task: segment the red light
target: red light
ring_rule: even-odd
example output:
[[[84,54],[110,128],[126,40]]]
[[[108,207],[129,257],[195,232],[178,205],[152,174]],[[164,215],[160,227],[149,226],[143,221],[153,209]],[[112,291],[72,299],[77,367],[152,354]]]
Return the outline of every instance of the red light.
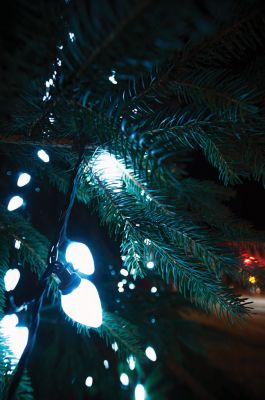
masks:
[[[251,259],[250,258],[246,258],[244,261],[244,264],[248,264],[251,263]]]

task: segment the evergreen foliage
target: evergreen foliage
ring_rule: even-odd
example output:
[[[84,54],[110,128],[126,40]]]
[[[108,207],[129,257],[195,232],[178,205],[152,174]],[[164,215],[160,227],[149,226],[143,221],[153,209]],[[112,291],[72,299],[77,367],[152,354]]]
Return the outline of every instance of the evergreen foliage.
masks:
[[[21,45],[12,54],[7,47],[3,51],[5,77],[0,84],[3,93],[0,140],[0,154],[7,165],[27,171],[51,190],[66,194],[80,146],[86,147],[76,199],[87,209],[87,215],[93,211],[107,227],[111,237],[119,243],[123,265],[134,279],[144,278],[161,286],[163,294],[154,304],[142,305],[135,300],[135,304],[140,310],[138,319],[128,303],[128,310],[117,315],[112,283],[109,276],[98,283],[105,308],[103,326],[97,331],[107,344],[117,342],[123,361],[133,354],[140,364],[144,358],[145,331],[152,338],[151,329],[145,327],[144,319],[152,308],[168,310],[172,325],[163,316],[162,321],[175,336],[177,326],[185,323],[172,308],[172,304],[182,306],[182,299],[167,289],[174,287],[190,304],[232,321],[244,318],[249,313],[248,302],[225,284],[227,278],[237,282],[241,279],[239,254],[228,245],[232,242],[259,247],[262,239],[252,226],[233,215],[228,205],[236,190],[246,179],[261,182],[265,187],[264,77],[260,71],[264,61],[265,25],[262,2],[255,1],[254,12],[248,13],[239,7],[235,18],[234,8],[227,1],[220,6],[218,22],[215,9],[206,1],[200,2],[189,0],[185,2],[138,0],[93,1],[73,0],[68,2],[39,0],[30,4],[24,0],[17,0],[17,31],[14,35]],[[31,269],[38,279],[45,269],[50,242],[54,241],[54,233],[46,232],[23,211],[6,211],[6,198],[2,197],[0,209],[0,319],[5,313],[4,275],[10,265],[16,239],[22,242],[16,257],[23,270]],[[216,173],[215,181],[197,179],[188,172],[195,154],[201,154]],[[33,399],[29,379],[25,374],[16,399]],[[50,280],[53,297],[46,300],[54,308],[58,302],[56,281]],[[36,152],[41,148],[49,154],[50,160],[47,164],[40,162]],[[91,339],[89,331],[77,326],[84,336],[84,348]],[[153,372],[155,382],[159,382],[161,372],[159,368]],[[0,361],[1,378],[6,376],[6,366]],[[151,272],[147,266],[148,260],[154,260],[155,267]],[[1,355],[5,354],[5,343],[0,340]],[[172,350],[182,346],[169,340]],[[149,301],[142,293],[143,303]],[[52,358],[51,348],[46,355]],[[162,384],[160,398],[164,397]],[[4,388],[4,377],[0,382]]]

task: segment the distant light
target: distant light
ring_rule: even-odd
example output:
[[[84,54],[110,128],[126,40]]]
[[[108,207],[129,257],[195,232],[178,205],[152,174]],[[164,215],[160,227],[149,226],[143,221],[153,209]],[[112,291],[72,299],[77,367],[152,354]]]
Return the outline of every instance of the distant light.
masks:
[[[7,207],[8,211],[13,211],[19,208],[23,205],[23,198],[22,198],[19,196],[13,196],[10,200]]]
[[[109,369],[109,364],[108,360],[104,360],[103,363],[105,368],[108,369]]]
[[[148,267],[146,268],[153,269],[155,265],[153,261],[149,261],[150,262],[147,262],[146,266]]]
[[[127,270],[123,268],[120,270],[120,274],[124,276],[128,276],[129,274]]]
[[[69,37],[72,42],[75,40],[75,34],[73,32],[69,32]]]
[[[124,292],[124,288],[123,287],[119,287],[118,290],[118,292],[123,293]]]
[[[112,348],[116,353],[118,350],[118,346],[117,342],[113,342],[115,343],[112,343]]]
[[[21,173],[19,176],[19,177],[17,181],[17,185],[18,187],[22,187],[26,185],[30,182],[31,178],[31,176],[27,173]]]
[[[129,289],[133,290],[134,288],[135,290],[135,284],[134,283],[130,283],[129,285]]]
[[[71,242],[67,247],[66,249],[65,258],[67,262],[72,263],[73,266],[75,270],[77,270],[82,273],[89,275],[93,274],[95,269],[93,257],[88,247],[84,244],[80,242]]]
[[[155,318],[151,318],[151,322],[153,325],[156,321],[156,319]]]
[[[136,363],[135,360],[134,356],[130,355],[127,359],[127,360],[130,370],[134,370],[135,368]]]
[[[155,351],[152,347],[148,346],[150,347],[147,347],[145,351],[146,357],[150,360],[154,362],[157,360],[157,356]]]
[[[119,288],[123,287],[123,282],[121,281],[120,282],[119,281],[117,285]]]
[[[156,293],[157,292],[157,288],[156,287],[152,287],[151,289],[151,293]]]
[[[43,162],[48,163],[50,159],[48,154],[42,149],[38,151],[37,154],[38,156]]]
[[[85,384],[87,387],[91,387],[93,384],[93,378],[90,376],[89,375],[86,379]]]
[[[245,260],[244,258],[244,264],[248,264],[251,263],[251,259],[250,258],[246,258]]]
[[[142,384],[137,384],[135,388],[135,400],[144,400],[146,399],[146,395],[144,387]]]
[[[108,78],[111,83],[116,85],[117,84],[118,84],[117,80],[115,78],[115,71],[112,71],[112,75],[108,76],[110,77]]]
[[[255,284],[256,283],[256,279],[255,276],[250,276],[249,279],[248,279],[251,284]]]
[[[21,243],[21,241],[17,240],[15,240],[15,245],[13,246],[17,249],[20,249]]]
[[[129,384],[129,378],[127,374],[126,373],[122,373],[120,376],[120,380],[121,382],[124,386],[128,386]]]
[[[4,277],[5,289],[8,292],[14,290],[20,278],[20,271],[17,269],[9,269],[6,273]]]

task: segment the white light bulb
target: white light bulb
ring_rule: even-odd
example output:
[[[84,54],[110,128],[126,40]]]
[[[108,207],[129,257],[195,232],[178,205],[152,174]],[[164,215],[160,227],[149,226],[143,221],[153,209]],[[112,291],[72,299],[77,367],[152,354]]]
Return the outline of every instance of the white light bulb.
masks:
[[[20,187],[22,187],[26,185],[30,182],[31,178],[31,176],[29,174],[25,173],[21,173],[18,178],[17,182],[17,186]]]
[[[122,161],[118,160],[115,156],[105,151],[102,151],[96,155],[93,161],[93,171],[98,175],[100,179],[112,184],[115,183],[117,184],[117,190],[121,191],[122,177],[126,174],[133,172],[125,166]]]
[[[120,380],[122,384],[122,385],[127,386],[129,385],[129,378],[127,374],[126,373],[122,373],[120,376]]]
[[[90,376],[89,375],[86,379],[85,384],[87,387],[91,387],[93,384],[93,378]]]
[[[16,249],[20,249],[21,243],[21,241],[17,240],[15,240],[15,245],[14,245]]]
[[[122,268],[120,271],[120,274],[124,276],[128,276],[129,273],[128,272],[126,269]]]
[[[135,284],[134,283],[130,283],[129,285],[129,289],[133,290],[134,288],[135,290]]]
[[[155,350],[151,347],[150,346],[146,348],[145,353],[147,358],[154,362],[157,360],[157,356]]]
[[[108,369],[109,369],[109,364],[108,360],[104,360],[103,363],[105,368]]]
[[[9,269],[6,273],[4,277],[5,289],[7,291],[11,291],[15,289],[20,278],[20,271],[17,269]]]
[[[43,162],[48,163],[50,159],[48,154],[43,150],[39,150],[37,153],[38,156]]]
[[[157,292],[157,288],[156,287],[152,287],[151,289],[151,293],[156,293]]]
[[[115,343],[112,343],[112,348],[116,353],[118,350],[118,346],[117,342],[113,342]]]
[[[8,208],[7,206],[8,211],[13,211],[19,208],[23,205],[23,198],[22,198],[19,196],[13,196],[10,200],[8,204]]]
[[[70,318],[79,323],[85,325],[89,327],[98,328],[102,323],[102,311],[101,304],[98,292],[96,288],[93,283],[85,279],[81,279],[79,286],[70,293],[65,295],[61,295],[61,301],[62,307],[64,311]]]
[[[135,361],[135,358],[131,355],[130,355],[127,360],[130,370],[134,370],[135,368],[135,363],[136,365]]]
[[[149,261],[149,263],[148,261],[146,265],[148,269],[153,269],[155,264],[154,263],[153,261]]]
[[[82,273],[89,275],[93,274],[95,269],[94,266],[94,261],[91,253],[89,249],[85,244],[78,242],[72,242],[67,246],[66,253],[65,257],[67,262],[72,263],[75,270],[77,270]]]
[[[145,400],[146,396],[145,390],[143,385],[141,384],[137,384],[135,388],[135,400]]]
[[[10,314],[12,315],[7,315],[1,320],[0,325],[0,329],[1,333],[5,340],[6,348],[4,354],[4,358],[11,363],[11,371],[15,368],[27,344],[28,340],[28,327],[20,327],[16,326],[18,322],[18,317],[14,314]]]

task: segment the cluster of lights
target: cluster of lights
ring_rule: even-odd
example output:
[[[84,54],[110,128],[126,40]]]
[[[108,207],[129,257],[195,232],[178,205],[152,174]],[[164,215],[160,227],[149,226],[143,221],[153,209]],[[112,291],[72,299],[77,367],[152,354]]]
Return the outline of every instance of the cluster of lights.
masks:
[[[20,196],[18,195],[14,195],[9,201],[7,207],[8,211],[14,211],[21,207],[24,203],[24,199]],[[17,186],[19,187],[23,187],[27,185],[30,181],[31,180],[31,176],[27,173],[20,173],[17,180]],[[49,160],[49,155],[42,149],[40,149],[37,153],[38,156],[43,162],[48,163],[50,159]]]
[[[11,372],[14,370],[23,352],[28,341],[28,336],[29,332],[27,327],[23,326],[18,326],[19,322],[18,316],[14,313],[5,315],[0,322],[0,328],[1,334],[5,340],[6,346],[4,357],[5,362],[9,363]],[[4,277],[5,289],[8,292],[13,291],[16,287],[19,281],[20,277],[20,273],[18,269],[9,269],[6,273]]]

